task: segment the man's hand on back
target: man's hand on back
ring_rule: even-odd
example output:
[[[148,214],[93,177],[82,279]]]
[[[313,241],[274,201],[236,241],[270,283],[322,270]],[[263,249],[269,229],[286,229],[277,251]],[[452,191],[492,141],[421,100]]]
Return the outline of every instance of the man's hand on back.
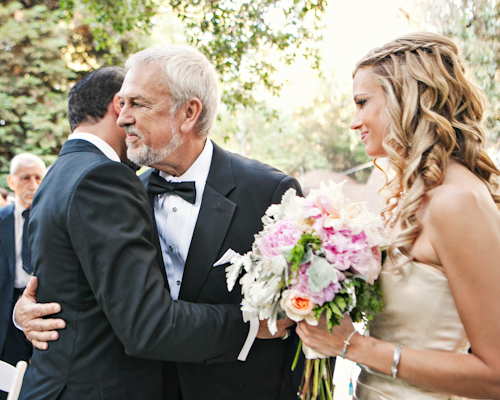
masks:
[[[17,301],[14,312],[14,318],[17,325],[21,327],[28,340],[39,350],[46,350],[48,347],[48,341],[58,340],[59,335],[56,329],[61,329],[65,328],[66,324],[64,320],[50,318],[45,320],[43,317],[57,313],[61,311],[61,306],[57,303],[52,303],[40,304],[36,303],[36,293],[38,285],[38,281],[36,277],[32,277],[23,294]]]

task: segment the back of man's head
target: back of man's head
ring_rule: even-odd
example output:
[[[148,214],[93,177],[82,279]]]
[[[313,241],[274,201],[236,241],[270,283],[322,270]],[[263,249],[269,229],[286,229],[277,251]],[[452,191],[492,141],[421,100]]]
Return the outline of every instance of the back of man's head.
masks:
[[[209,134],[217,115],[220,98],[217,74],[214,67],[204,55],[193,47],[177,45],[167,45],[145,49],[135,54],[128,59],[125,65],[127,70],[139,68],[144,64],[155,65],[161,69],[162,75],[158,77],[158,82],[164,86],[171,97],[171,107],[170,112],[173,117],[181,106],[194,96],[202,102],[202,110],[198,119],[196,127],[197,131],[201,136],[205,137]]]
[[[125,70],[119,67],[113,66],[100,68],[88,74],[75,84],[71,90],[68,97],[68,116],[72,132],[77,127],[83,123],[92,124],[99,122],[105,115],[107,111],[109,103],[113,100],[114,95],[120,90],[125,76]]]

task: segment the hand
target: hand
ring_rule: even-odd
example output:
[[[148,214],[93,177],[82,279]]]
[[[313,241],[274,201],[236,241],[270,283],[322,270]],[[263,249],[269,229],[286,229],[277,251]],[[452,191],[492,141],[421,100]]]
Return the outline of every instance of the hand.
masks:
[[[259,329],[257,334],[257,338],[262,339],[273,339],[280,338],[284,337],[287,333],[287,328],[289,328],[296,323],[288,318],[285,320],[277,320],[277,325],[278,331],[274,336],[269,332],[268,325],[268,320],[259,320]]]
[[[346,315],[340,322],[340,326],[333,327],[331,335],[329,331],[325,314],[323,314],[318,322],[318,326],[312,326],[303,321],[299,322],[296,331],[303,343],[319,353],[329,356],[341,356],[344,348],[344,342],[355,329],[350,316]]]
[[[40,304],[36,303],[36,293],[38,285],[38,281],[36,277],[32,277],[29,282],[23,294],[17,301],[14,312],[14,318],[17,324],[22,328],[25,335],[30,342],[39,350],[46,350],[48,347],[48,341],[58,340],[59,334],[55,329],[61,329],[66,327],[65,321],[61,319],[44,319],[42,317],[60,312],[62,307],[57,303],[50,303]]]

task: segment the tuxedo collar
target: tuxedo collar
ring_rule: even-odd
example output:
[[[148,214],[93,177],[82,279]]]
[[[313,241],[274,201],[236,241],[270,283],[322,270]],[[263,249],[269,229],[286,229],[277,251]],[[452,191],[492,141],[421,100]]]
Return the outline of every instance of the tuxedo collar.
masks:
[[[236,186],[232,170],[232,165],[230,155],[216,144],[212,142],[213,144],[213,153],[211,166],[207,180],[207,184],[223,196],[227,196]]]
[[[197,300],[203,286],[222,250],[222,246],[236,209],[236,204],[227,197],[236,186],[233,174],[231,156],[214,143],[212,162],[206,185],[198,218],[192,239],[184,270],[183,281],[178,299],[192,302]]]
[[[62,148],[58,156],[63,156],[70,153],[81,152],[90,152],[98,154],[105,156],[103,152],[98,149],[95,145],[85,140],[79,139],[75,139],[73,140],[69,140],[64,143]]]
[[[13,202],[0,210],[0,244],[6,257],[8,261],[9,270],[12,277],[14,276],[15,272],[15,238],[14,215],[14,210],[15,206]]]

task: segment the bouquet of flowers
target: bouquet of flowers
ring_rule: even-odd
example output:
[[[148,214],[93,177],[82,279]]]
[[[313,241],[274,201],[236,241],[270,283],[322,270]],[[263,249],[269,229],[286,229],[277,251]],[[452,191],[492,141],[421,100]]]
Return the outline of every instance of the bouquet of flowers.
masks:
[[[261,320],[268,319],[268,327],[272,334],[277,332],[277,320],[288,317],[296,322],[304,320],[314,326],[325,311],[329,329],[338,324],[345,314],[349,314],[354,322],[368,322],[382,307],[377,280],[381,267],[380,246],[385,242],[383,221],[376,214],[368,212],[364,203],[352,203],[343,196],[342,185],[330,182],[328,186],[324,184],[317,190],[312,190],[306,198],[298,197],[294,189],[289,189],[283,196],[281,204],[269,206],[263,219],[264,229],[257,234],[251,251],[242,256],[236,256],[226,271],[228,290],[232,290],[240,274],[245,271],[240,280],[243,295],[242,308],[244,321],[257,317]],[[316,398],[333,399],[332,375],[329,366],[329,359],[305,346],[298,347],[296,361],[301,347],[307,358],[301,391],[301,399]]]

